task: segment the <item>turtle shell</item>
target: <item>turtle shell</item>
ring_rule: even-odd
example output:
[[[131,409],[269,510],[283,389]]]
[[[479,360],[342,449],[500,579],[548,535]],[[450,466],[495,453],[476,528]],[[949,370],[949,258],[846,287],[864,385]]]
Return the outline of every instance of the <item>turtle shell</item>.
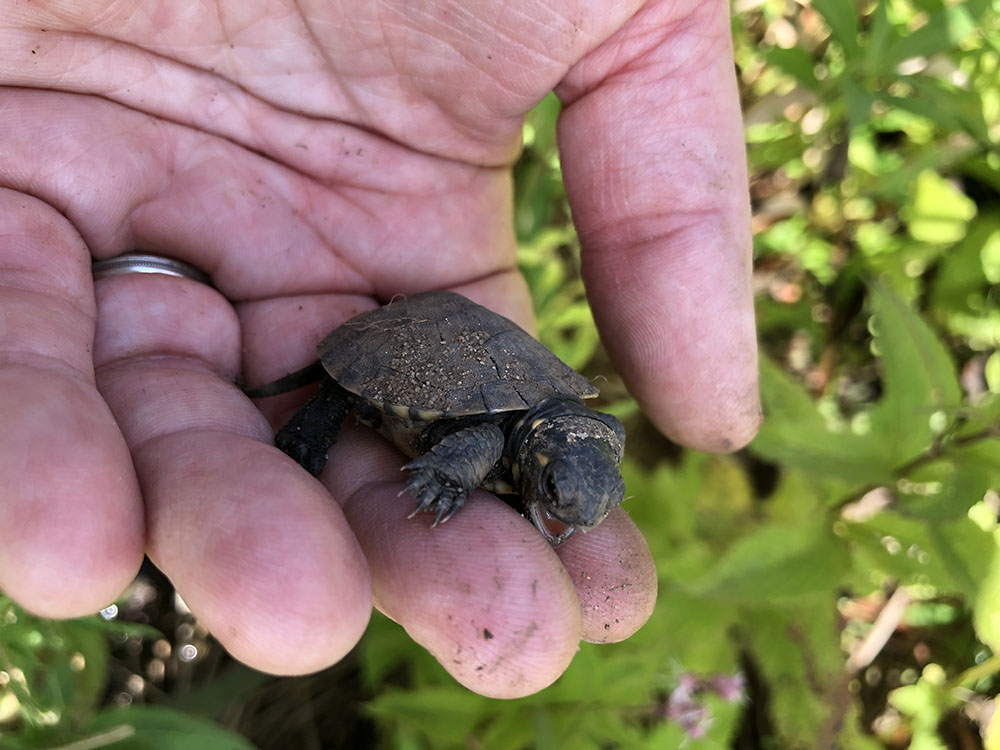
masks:
[[[318,346],[322,364],[331,377],[349,392],[385,408],[394,406],[408,410],[421,420],[523,410],[550,396],[561,395],[589,398],[597,395],[598,389],[513,322],[453,292],[437,291],[408,296],[350,319],[324,339]]]

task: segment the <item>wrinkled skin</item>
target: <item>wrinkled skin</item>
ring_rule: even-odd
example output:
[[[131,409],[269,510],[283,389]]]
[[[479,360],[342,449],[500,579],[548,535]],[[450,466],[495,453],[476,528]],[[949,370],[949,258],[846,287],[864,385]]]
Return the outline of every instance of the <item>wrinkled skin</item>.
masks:
[[[271,446],[271,426],[295,406],[290,400],[264,417],[232,382],[264,382],[310,361],[316,341],[337,323],[395,293],[450,287],[530,327],[529,295],[515,269],[510,166],[517,157],[524,113],[553,88],[566,105],[558,127],[562,164],[584,251],[584,277],[602,336],[634,395],[664,433],[697,449],[731,450],[749,441],[758,424],[745,167],[724,1],[511,2],[200,3],[0,2],[0,495],[0,588],[32,611],[57,618],[93,612],[119,594],[136,572],[144,549],[231,654],[258,668],[288,674],[320,669],[343,656],[362,634],[373,603],[400,623],[465,685],[486,695],[509,697],[540,690],[565,670],[580,640],[625,639],[647,619],[656,595],[649,549],[621,509],[554,552],[524,519],[484,492],[446,526],[429,531],[430,519],[408,521],[398,454],[376,436],[346,429],[319,483]],[[217,288],[162,276],[129,275],[92,282],[89,261],[137,249],[177,257],[210,272]]]

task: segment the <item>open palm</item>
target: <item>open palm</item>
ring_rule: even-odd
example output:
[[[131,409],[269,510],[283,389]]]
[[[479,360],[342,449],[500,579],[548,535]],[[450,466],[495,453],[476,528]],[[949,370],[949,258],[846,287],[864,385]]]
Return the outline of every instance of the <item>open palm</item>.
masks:
[[[664,432],[696,448],[727,451],[748,441],[758,420],[748,253],[746,184],[725,2],[425,2],[17,3],[0,3],[0,437],[0,588],[37,613],[63,617],[93,611],[120,594],[146,551],[230,652],[255,667],[285,674],[319,669],[346,654],[363,632],[373,600],[469,687],[490,696],[515,696],[541,689],[566,669],[579,640],[620,640],[644,623],[655,597],[655,578],[644,542],[623,511],[554,552],[515,512],[484,492],[446,525],[430,531],[427,517],[406,521],[410,500],[399,497],[401,456],[366,432],[346,430],[319,484],[271,446],[271,424],[232,383],[260,383],[308,363],[319,338],[346,317],[402,293],[451,287],[531,327],[529,297],[515,267],[510,173],[526,112],[554,87],[566,106],[559,122],[563,169],[584,251],[584,277],[602,335],[632,391]],[[184,260],[210,273],[215,288],[182,279],[135,274],[92,281],[89,261],[138,249]]]

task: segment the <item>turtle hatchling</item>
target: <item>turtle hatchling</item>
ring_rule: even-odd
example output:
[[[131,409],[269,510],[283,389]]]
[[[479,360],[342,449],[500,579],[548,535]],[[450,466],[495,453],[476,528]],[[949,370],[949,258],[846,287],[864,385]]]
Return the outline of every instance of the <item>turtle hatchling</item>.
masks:
[[[583,400],[598,395],[596,388],[513,322],[454,292],[436,291],[397,298],[385,306],[356,315],[329,334],[318,346],[320,361],[276,381],[247,391],[254,398],[278,395],[322,379],[320,390],[276,433],[275,444],[315,476],[324,468],[329,450],[348,411],[354,411],[359,421],[377,430],[413,460],[403,467],[410,472],[406,488],[418,502],[411,516],[425,509],[436,514],[434,524],[445,522],[463,506],[469,494],[478,486],[502,495],[519,495],[521,508],[551,545],[561,544],[577,530],[589,531],[624,500],[624,483],[619,470],[625,431],[617,418],[588,408]]]

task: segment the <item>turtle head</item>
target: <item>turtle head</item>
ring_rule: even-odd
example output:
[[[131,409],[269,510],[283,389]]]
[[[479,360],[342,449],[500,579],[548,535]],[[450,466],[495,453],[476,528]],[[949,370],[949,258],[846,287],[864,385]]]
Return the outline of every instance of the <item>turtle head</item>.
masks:
[[[586,414],[575,413],[555,416],[539,421],[526,439],[519,453],[518,468],[520,492],[530,519],[552,545],[559,545],[577,530],[587,531],[595,526],[614,508],[621,504],[624,498],[624,483],[619,469],[624,443],[624,428],[614,416],[588,410]]]

